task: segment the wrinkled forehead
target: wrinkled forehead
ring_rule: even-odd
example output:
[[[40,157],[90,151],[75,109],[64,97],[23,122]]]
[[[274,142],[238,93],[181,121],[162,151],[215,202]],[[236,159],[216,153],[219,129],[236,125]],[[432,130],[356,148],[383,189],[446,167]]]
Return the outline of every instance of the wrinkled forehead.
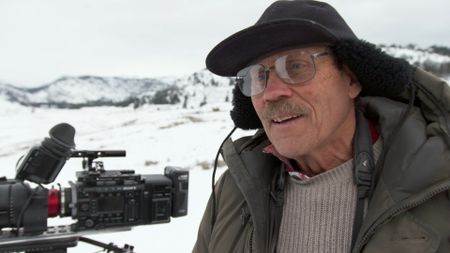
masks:
[[[250,65],[255,64],[261,64],[265,66],[269,66],[273,64],[277,58],[287,55],[299,55],[299,56],[303,55],[308,57],[312,54],[319,52],[327,51],[331,51],[330,47],[325,45],[317,45],[315,46],[306,46],[285,48],[265,55],[257,58],[257,59],[250,64]]]

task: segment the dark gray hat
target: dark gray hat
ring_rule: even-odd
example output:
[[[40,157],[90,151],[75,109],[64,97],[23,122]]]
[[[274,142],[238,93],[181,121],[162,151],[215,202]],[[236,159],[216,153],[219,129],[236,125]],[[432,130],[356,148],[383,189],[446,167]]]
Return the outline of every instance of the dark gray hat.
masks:
[[[234,76],[240,70],[254,60],[262,56],[280,49],[296,46],[324,43],[329,44],[335,44],[338,40],[351,39],[358,39],[344,20],[334,8],[328,4],[323,2],[303,0],[295,1],[279,1],[275,2],[268,7],[256,23],[256,24],[232,35],[217,45],[209,54],[206,59],[206,65],[209,70],[214,73],[223,76]]]
[[[358,39],[344,20],[334,8],[326,3],[309,0],[296,0],[292,1],[277,1],[268,7],[256,24],[232,35],[217,45],[208,55],[206,61],[207,68],[212,72],[222,76],[235,76],[237,72],[255,60],[270,53],[286,48],[298,46],[306,46],[316,44],[328,44],[339,62],[348,66],[358,78],[362,86],[361,96],[380,96],[394,98],[398,96],[411,84],[412,75],[414,70],[405,60],[392,57],[388,55],[371,43]],[[236,126],[243,129],[256,129],[263,127],[254,109],[250,98],[243,95],[237,86],[234,87],[232,100],[233,108],[230,115]]]

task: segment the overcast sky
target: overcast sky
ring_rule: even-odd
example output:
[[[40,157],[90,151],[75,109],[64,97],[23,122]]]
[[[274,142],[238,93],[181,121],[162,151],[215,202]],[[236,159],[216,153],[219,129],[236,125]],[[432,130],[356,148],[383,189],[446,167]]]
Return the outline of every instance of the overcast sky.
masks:
[[[20,86],[35,86],[50,82],[63,75],[90,75],[140,77],[176,76],[188,74],[204,68],[204,60],[209,50],[226,37],[253,24],[272,1],[266,0],[90,0],[0,0],[0,81]],[[398,43],[403,44],[414,43],[424,47],[434,44],[450,46],[450,0],[328,0],[338,10],[359,37],[374,43]]]

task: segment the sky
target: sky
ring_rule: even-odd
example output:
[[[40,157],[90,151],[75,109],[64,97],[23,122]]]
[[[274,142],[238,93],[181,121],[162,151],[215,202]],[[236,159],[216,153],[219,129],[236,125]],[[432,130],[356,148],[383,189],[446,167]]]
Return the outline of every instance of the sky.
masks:
[[[264,10],[274,0],[174,0],[170,1],[128,0],[0,0],[0,82],[26,87],[39,86],[53,81],[62,76],[92,75],[109,76],[142,77],[178,76],[190,74],[205,67],[204,59],[210,50],[219,42],[234,33],[255,23]],[[338,10],[359,38],[378,44],[405,44],[414,43],[424,48],[434,44],[446,46],[450,46],[450,29],[449,0],[430,0],[426,1],[406,0],[329,0],[328,2]]]

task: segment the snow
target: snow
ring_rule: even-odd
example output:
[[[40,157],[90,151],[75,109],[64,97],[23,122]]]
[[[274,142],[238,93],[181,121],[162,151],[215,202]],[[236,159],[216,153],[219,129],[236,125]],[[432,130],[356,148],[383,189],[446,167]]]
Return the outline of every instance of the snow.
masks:
[[[382,48],[385,52],[393,56],[405,59],[412,64],[419,63],[428,62],[432,62],[438,64],[446,63],[450,62],[450,57],[445,55],[438,54],[426,49],[409,48],[405,47],[398,47],[388,46]]]
[[[0,110],[0,165],[2,169],[1,176],[14,177],[16,160],[32,146],[38,144],[47,136],[50,128],[59,122],[67,122],[76,128],[75,142],[78,149],[119,149],[128,151],[125,158],[102,158],[106,169],[132,169],[141,174],[162,174],[165,166],[178,166],[190,169],[188,216],[173,218],[171,222],[166,224],[138,226],[127,232],[118,232],[88,236],[106,243],[113,242],[121,247],[126,243],[135,246],[135,252],[190,252],[196,240],[198,226],[211,191],[211,182],[212,170],[201,168],[205,165],[211,167],[219,145],[234,125],[229,117],[230,103],[211,103],[196,109],[182,109],[180,105],[161,106],[149,105],[134,110],[133,108],[102,107],[84,108],[76,110],[43,108],[29,108],[5,102],[0,99],[0,106],[4,109]],[[75,181],[75,172],[81,170],[81,160],[72,157],[66,164],[53,184],[60,183],[65,187],[69,186],[67,181]],[[69,248],[68,253],[83,252],[96,252],[99,248],[80,242],[77,247]],[[73,223],[70,218],[51,218],[48,223],[52,225]],[[252,133],[241,131],[234,134],[234,138]],[[217,178],[226,169],[219,166]]]
[[[156,89],[166,86],[168,85],[155,79],[144,79],[109,77],[81,76],[79,77],[63,77],[49,84],[45,85],[36,91],[28,95],[29,101],[36,103],[56,102],[83,103],[101,100],[113,101],[118,102],[126,100],[131,96],[135,97],[145,93],[154,93]]]

